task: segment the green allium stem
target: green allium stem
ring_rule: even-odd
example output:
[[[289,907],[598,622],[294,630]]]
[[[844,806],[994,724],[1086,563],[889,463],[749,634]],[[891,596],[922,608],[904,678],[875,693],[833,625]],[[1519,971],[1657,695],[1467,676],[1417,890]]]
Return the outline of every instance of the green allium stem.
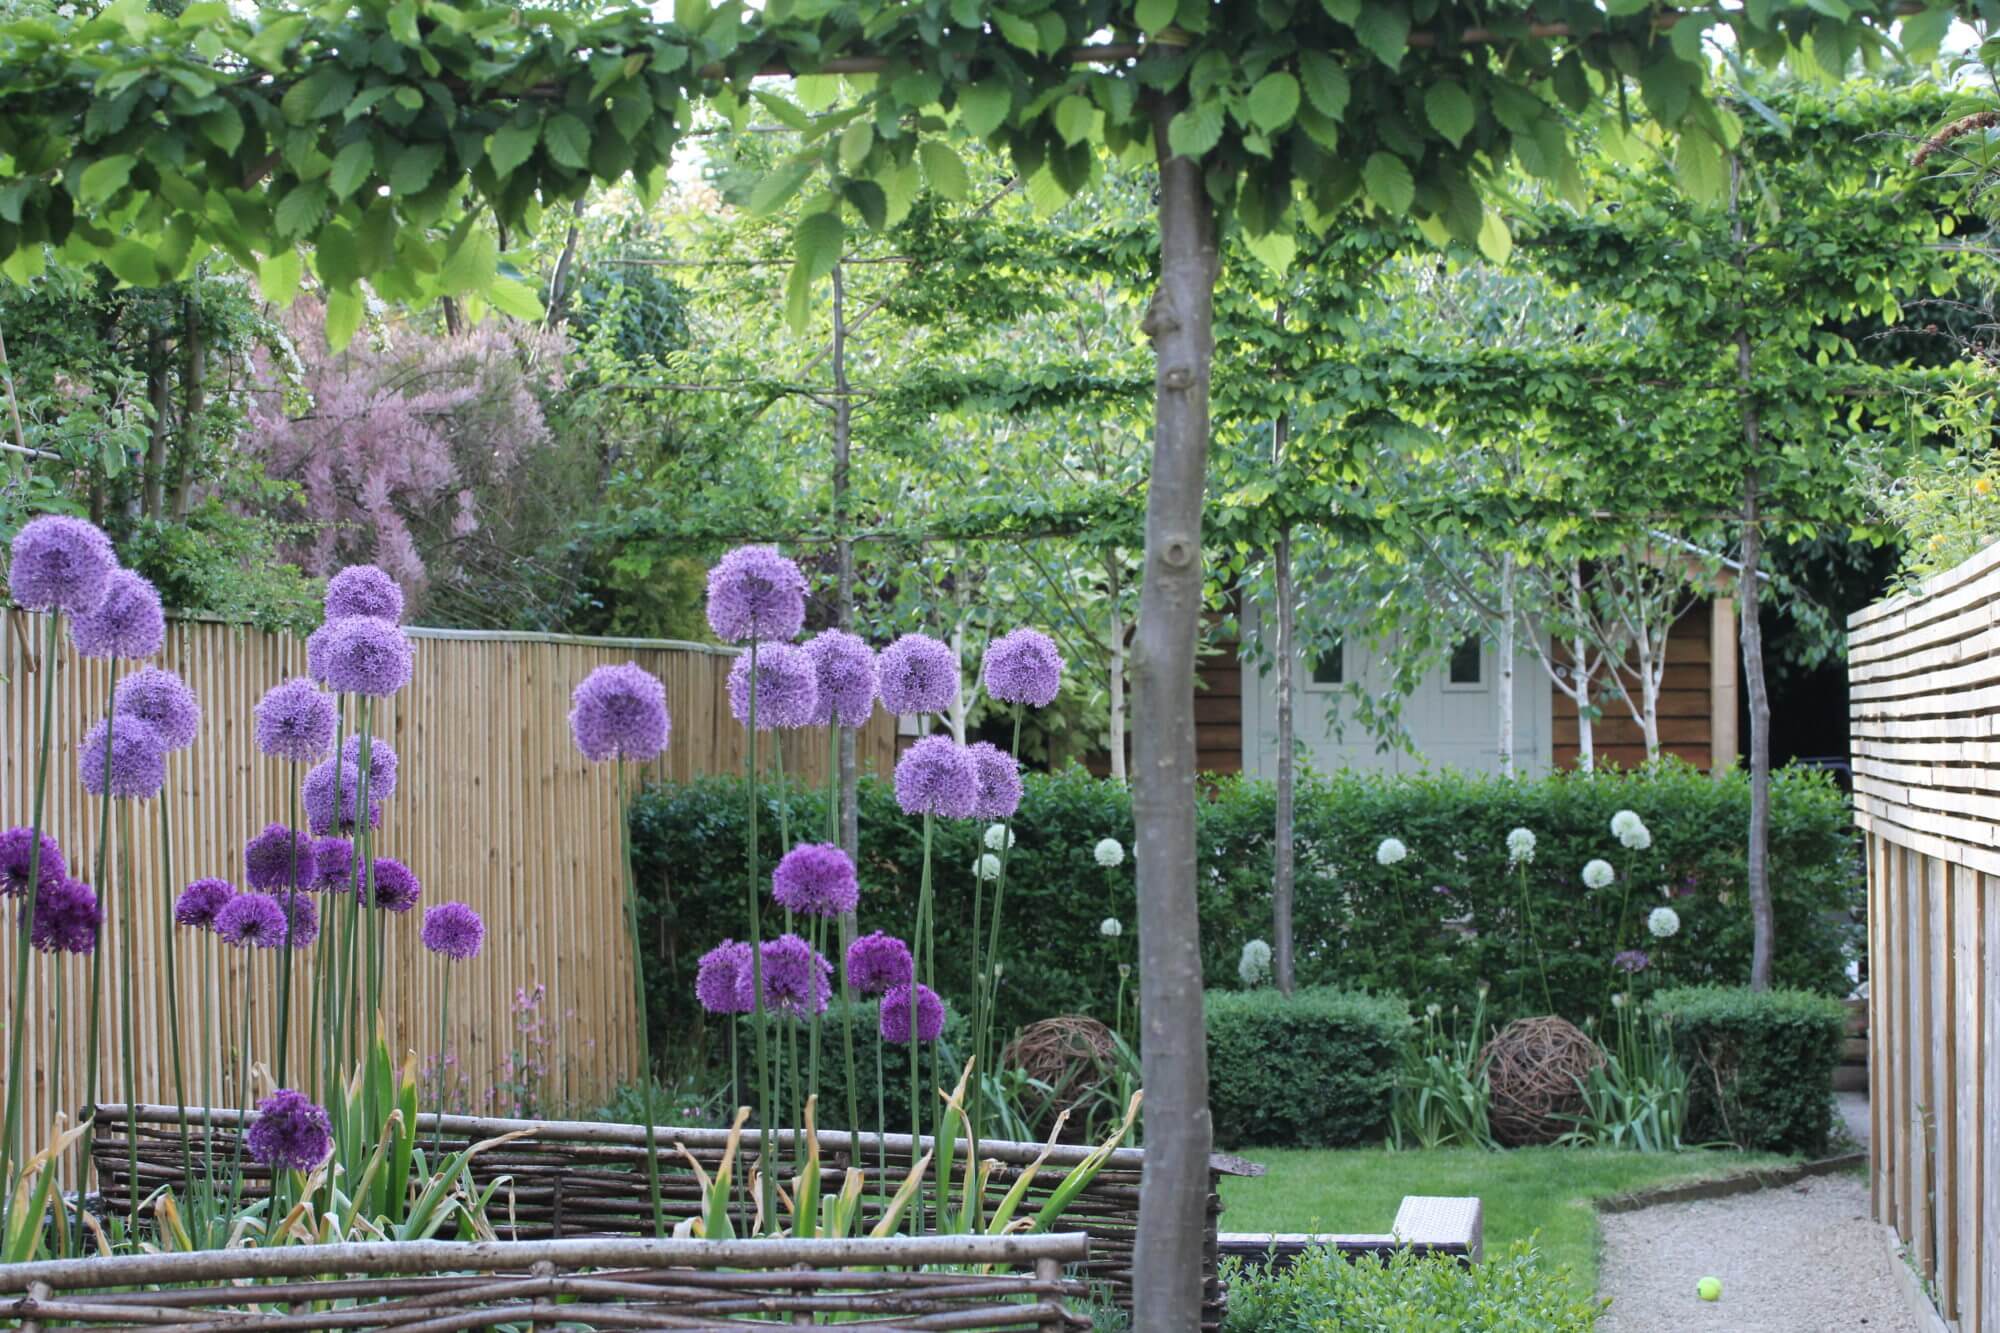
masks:
[[[448,960],[443,962],[443,968],[439,1012],[438,1042],[435,1058],[437,1102],[436,1113],[438,1120],[434,1136],[433,1161],[428,1165],[431,1171],[436,1172],[442,1159],[442,1118],[447,1112],[445,1089],[446,1052],[448,1037],[448,1017],[452,966]]]
[[[133,1012],[133,977],[136,959],[133,929],[136,914],[133,889],[131,811],[121,810],[118,818],[120,895],[119,902],[121,953],[119,972],[122,1070],[126,1094],[128,1165],[128,1210],[129,1234],[137,1238],[139,1205],[136,1060]],[[110,755],[107,743],[105,777],[108,788]]]
[[[94,1109],[97,1104],[102,1021],[104,937],[100,924],[92,953],[90,972],[86,1038],[85,1107],[92,1120],[83,1140],[79,1185],[86,1194],[94,1160]],[[108,780],[99,800],[99,824],[93,883],[99,892],[100,902],[108,901],[108,859],[111,840],[111,798]],[[105,708],[107,755],[113,738],[118,661],[113,658]],[[79,1211],[77,1243],[80,1253],[85,1240]],[[0,1198],[0,1216],[4,1216],[5,1200]],[[0,1182],[5,1180],[4,1167],[0,1167]]]
[[[908,1044],[910,1062],[911,1098],[910,1112],[913,1156],[920,1153],[921,1122],[923,1109],[919,1017],[916,988],[921,971],[919,957],[913,960],[911,983],[907,992]],[[926,811],[923,820],[923,853],[916,929],[913,933],[913,948],[921,954],[928,938],[933,876],[932,865],[934,816]],[[920,1192],[914,1219],[916,1235],[923,1232],[923,1211]]]
[[[618,760],[618,803],[621,858],[624,870],[627,924],[631,940],[637,1009],[635,1017],[641,1054],[640,1078],[645,1125],[647,1182],[656,1239],[665,1238],[664,1214],[661,1199],[656,1133],[657,1119],[654,1102],[654,1081],[651,1055],[644,959],[637,906],[638,898],[629,825],[626,763],[622,756]]]
[[[29,930],[17,931],[14,992],[7,1072],[4,1119],[0,1119],[0,1235],[4,1233],[13,1187],[14,1146],[21,1127],[24,1081],[22,1073],[27,1007],[27,981],[31,959]],[[39,747],[35,783],[28,881],[22,904],[23,920],[32,921],[38,894],[47,772],[51,746],[54,682],[60,613],[49,614],[46,645],[39,668],[43,676]],[[105,788],[109,793],[109,737],[107,733]]]
[[[178,988],[174,916],[174,881],[171,866],[171,832],[165,792],[159,797],[159,847],[165,908],[163,919],[165,981],[167,993],[166,1013],[182,1163],[183,1183],[193,1179],[179,1017],[181,994]]]
[[[758,812],[757,641],[752,637],[748,672],[747,721],[748,815],[746,845],[748,880],[748,917],[753,987],[752,1019],[759,1084],[758,1156],[760,1172],[760,1191],[766,1227],[777,1229],[775,1182],[770,1154],[771,1115],[773,1100],[769,1044],[764,1003],[761,945],[761,893],[758,846]]]
[[[287,1088],[292,957],[294,950],[292,936],[297,899],[299,875],[299,788],[297,762],[289,764],[290,789],[288,827],[289,866],[285,904],[286,931],[277,965],[278,980],[275,1076],[278,1088]]]

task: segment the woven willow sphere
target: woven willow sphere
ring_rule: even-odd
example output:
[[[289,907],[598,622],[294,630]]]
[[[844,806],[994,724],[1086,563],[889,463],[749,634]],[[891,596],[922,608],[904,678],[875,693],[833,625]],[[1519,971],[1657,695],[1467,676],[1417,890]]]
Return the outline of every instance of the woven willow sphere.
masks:
[[[1050,1087],[1053,1093],[1039,1096],[1030,1090],[1023,1093],[1023,1110],[1031,1117],[1039,1134],[1047,1134],[1060,1111],[1089,1101],[1112,1081],[1116,1045],[1111,1030],[1098,1020],[1083,1015],[1066,1015],[1043,1020],[1023,1027],[1002,1052],[1002,1068],[1018,1068]],[[1080,1141],[1085,1115],[1074,1113],[1064,1130],[1064,1141]]]
[[[1587,1034],[1558,1016],[1515,1019],[1494,1035],[1484,1047],[1479,1060],[1490,1085],[1489,1121],[1494,1137],[1505,1146],[1525,1146],[1550,1143],[1576,1126],[1564,1117],[1582,1112],[1583,1100],[1578,1081],[1604,1062],[1603,1052]]]

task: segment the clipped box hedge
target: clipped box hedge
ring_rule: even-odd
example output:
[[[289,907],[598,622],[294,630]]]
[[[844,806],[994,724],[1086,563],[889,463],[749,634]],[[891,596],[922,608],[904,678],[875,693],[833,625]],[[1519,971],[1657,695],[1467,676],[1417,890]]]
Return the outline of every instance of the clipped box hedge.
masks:
[[[1824,995],[1782,988],[1758,993],[1743,987],[1701,986],[1661,991],[1649,1001],[1653,1010],[1669,1022],[1673,1047],[1689,1073],[1690,1094],[1688,1142],[1727,1142],[1744,1149],[1820,1156],[1826,1151],[1833,1122],[1832,1077],[1840,1058],[1846,1014],[1842,1002]]]
[[[1386,1132],[1401,1049],[1412,1025],[1403,999],[1327,988],[1302,988],[1288,1000],[1272,990],[1207,992],[1206,1006],[1209,1096],[1216,1144],[1230,1148],[1258,1146],[1338,1147],[1380,1140]]]

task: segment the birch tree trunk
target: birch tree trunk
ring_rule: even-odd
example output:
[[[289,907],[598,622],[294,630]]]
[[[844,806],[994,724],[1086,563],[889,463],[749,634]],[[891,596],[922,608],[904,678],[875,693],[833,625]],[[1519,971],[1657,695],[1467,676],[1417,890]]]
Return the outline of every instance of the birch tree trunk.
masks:
[[[1214,290],[1219,264],[1215,222],[1199,163],[1171,151],[1168,124],[1185,102],[1183,93],[1151,95],[1159,176],[1160,280],[1142,325],[1156,353],[1156,428],[1148,488],[1142,592],[1132,667],[1138,713],[1133,794],[1137,872],[1146,1151],[1135,1250],[1135,1328],[1151,1333],[1197,1333],[1200,1328],[1212,1121],[1209,1113],[1196,884],[1196,737],[1193,706],[1197,640],[1202,606],[1202,518],[1208,436]]]
[[[1294,699],[1296,610],[1291,568],[1291,530],[1287,524],[1276,538],[1273,559],[1276,590],[1277,751],[1272,912],[1272,957],[1275,986],[1288,997],[1294,989],[1293,922],[1295,879],[1295,810]]]
[[[963,747],[966,740],[966,730],[969,701],[966,689],[962,686],[954,698],[947,715],[953,742]],[[955,660],[959,665],[961,680],[964,675],[964,623],[962,615],[953,622],[950,641]]]
[[[1511,552],[1502,555],[1500,575],[1500,610],[1496,638],[1496,654],[1498,658],[1498,731],[1497,740],[1499,773],[1508,779],[1515,775],[1516,712],[1515,707],[1515,667],[1516,645],[1514,566]]]
[[[1121,608],[1122,582],[1115,551],[1107,561],[1108,583],[1110,595],[1108,636],[1109,674],[1109,730],[1108,747],[1111,779],[1122,783],[1128,780],[1126,737],[1125,638],[1126,630]]]
[[[1589,641],[1580,631],[1572,641],[1572,668],[1575,679],[1574,697],[1578,706],[1579,748],[1578,769],[1587,772],[1594,771],[1594,731],[1591,713],[1591,680],[1594,673],[1589,658]],[[1570,570],[1571,611],[1576,625],[1584,624],[1584,598],[1580,565],[1572,564]]]

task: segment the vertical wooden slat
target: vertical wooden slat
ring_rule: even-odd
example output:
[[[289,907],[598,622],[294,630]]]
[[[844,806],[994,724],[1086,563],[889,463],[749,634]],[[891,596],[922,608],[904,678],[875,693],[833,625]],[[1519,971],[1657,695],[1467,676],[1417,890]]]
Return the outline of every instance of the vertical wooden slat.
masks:
[[[1924,1044],[1928,1057],[1931,1086],[1932,1240],[1937,1298],[1948,1320],[1955,1317],[1958,1297],[1956,1255],[1956,1155],[1958,1090],[1955,1077],[1953,948],[1950,923],[1955,876],[1947,862],[1925,857],[1929,888],[1925,949],[1929,969],[1928,1022]]]
[[[1980,1195],[1984,1133],[1983,1080],[1978,1077],[1984,988],[1980,944],[1980,875],[1964,868],[1954,868],[1951,942],[1955,991],[1953,1032],[1956,1102],[1955,1149],[1956,1210],[1952,1264],[1956,1274],[1954,1289],[1961,1333],[1978,1333],[1982,1326],[1981,1289],[1985,1284],[1980,1261],[1982,1199]]]
[[[1906,1064],[1909,1126],[1908,1139],[1910,1177],[1905,1224],[1913,1262],[1925,1277],[1936,1276],[1932,1240],[1930,1118],[1935,1105],[1930,1084],[1929,999],[1930,962],[1926,948],[1930,885],[1925,859],[1913,851],[1906,851],[1907,907],[1905,912],[1907,969],[1904,977],[1908,1026],[1901,1048]]]
[[[1867,936],[1868,940],[1869,1014],[1868,1075],[1870,1119],[1870,1153],[1871,1215],[1878,1223],[1892,1222],[1891,1198],[1893,1153],[1888,1152],[1887,1107],[1894,1097],[1889,1087],[1887,1049],[1890,960],[1887,926],[1889,921],[1888,846],[1884,840],[1870,833],[1864,838],[1868,884]]]

